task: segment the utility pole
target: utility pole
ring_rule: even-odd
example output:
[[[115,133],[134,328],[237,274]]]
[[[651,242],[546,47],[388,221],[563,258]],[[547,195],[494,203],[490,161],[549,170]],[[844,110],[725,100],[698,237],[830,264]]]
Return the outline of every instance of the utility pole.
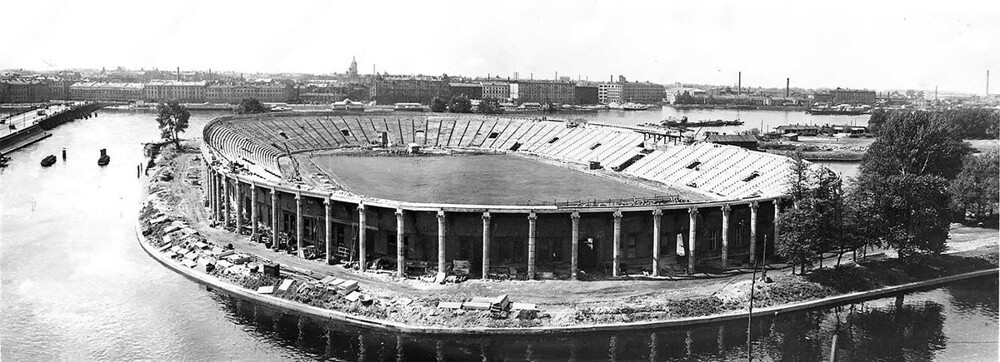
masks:
[[[753,265],[753,270],[751,282],[751,287],[749,304],[747,332],[747,353],[748,361],[752,361],[752,318],[753,302],[755,286],[757,266],[755,261]]]

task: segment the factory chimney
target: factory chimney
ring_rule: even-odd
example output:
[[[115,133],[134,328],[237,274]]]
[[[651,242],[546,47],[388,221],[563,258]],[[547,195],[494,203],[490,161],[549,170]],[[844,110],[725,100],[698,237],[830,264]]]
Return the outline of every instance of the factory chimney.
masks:
[[[181,74],[180,69],[181,68],[177,67],[177,81],[181,81]]]
[[[742,87],[741,86],[741,72],[738,72],[738,95],[741,94]]]
[[[786,94],[785,96],[786,98],[790,97],[790,78],[786,78]]]

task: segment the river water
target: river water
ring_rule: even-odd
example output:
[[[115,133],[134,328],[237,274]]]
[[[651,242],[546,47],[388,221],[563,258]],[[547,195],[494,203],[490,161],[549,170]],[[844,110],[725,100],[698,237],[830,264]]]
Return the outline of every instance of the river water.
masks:
[[[448,337],[396,335],[288,315],[210,291],[158,264],[139,248],[132,229],[145,181],[136,177],[136,167],[142,160],[142,142],[155,140],[159,134],[151,113],[100,111],[97,117],[58,126],[51,138],[11,154],[10,166],[0,171],[0,288],[0,356],[4,360],[312,360],[443,360],[563,359],[668,360],[739,360],[747,355],[745,321],[696,327],[548,337]],[[989,278],[907,295],[898,309],[894,297],[838,308],[753,320],[753,351],[755,358],[811,360],[827,359],[836,334],[838,360],[898,359],[997,360],[997,280]],[[587,116],[608,123],[632,124],[659,120],[665,111],[602,113]],[[208,119],[220,113],[194,113],[187,136],[196,137]],[[46,169],[37,164],[46,154],[58,155],[64,146],[69,157]],[[107,148],[112,163],[104,169],[95,165],[101,148]],[[787,115],[764,124],[777,124],[786,119],[802,123],[807,115]],[[741,111],[743,119],[770,117],[771,112]],[[709,118],[730,118],[724,113]]]

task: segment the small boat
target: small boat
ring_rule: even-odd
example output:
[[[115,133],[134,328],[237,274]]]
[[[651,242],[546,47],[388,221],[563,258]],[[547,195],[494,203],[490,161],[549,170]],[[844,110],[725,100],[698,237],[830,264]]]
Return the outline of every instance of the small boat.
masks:
[[[43,159],[40,164],[44,167],[48,167],[54,164],[57,160],[56,156],[54,155],[50,155],[43,158]]]
[[[101,149],[100,152],[101,156],[99,157],[98,164],[100,166],[104,166],[108,165],[110,161],[110,157],[107,154],[106,149]]]
[[[622,109],[628,111],[636,111],[647,110],[651,107],[648,105],[630,102],[628,102],[622,106]]]

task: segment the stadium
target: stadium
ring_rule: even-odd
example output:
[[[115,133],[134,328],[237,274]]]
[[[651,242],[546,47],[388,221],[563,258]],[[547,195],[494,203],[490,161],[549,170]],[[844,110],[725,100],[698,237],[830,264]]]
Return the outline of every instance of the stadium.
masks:
[[[773,252],[775,224],[790,169],[787,157],[711,143],[682,144],[672,135],[659,129],[523,117],[398,112],[385,114],[327,111],[218,117],[205,126],[203,151],[207,162],[206,201],[215,220],[270,247],[331,263],[343,262],[362,270],[377,269],[403,276],[464,274],[474,278],[574,279],[637,275],[661,276],[739,267]]]

